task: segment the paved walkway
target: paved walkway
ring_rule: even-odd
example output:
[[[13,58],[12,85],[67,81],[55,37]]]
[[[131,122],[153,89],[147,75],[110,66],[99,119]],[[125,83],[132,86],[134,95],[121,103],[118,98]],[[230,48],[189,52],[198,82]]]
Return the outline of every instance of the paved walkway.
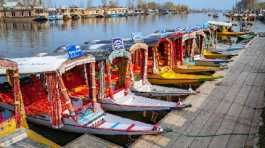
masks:
[[[217,81],[207,82],[198,89],[201,93],[197,95],[189,96],[185,101],[193,104],[193,107],[184,111],[174,111],[168,114],[161,122],[161,124],[164,128],[167,127],[179,132],[192,135],[205,135],[227,133],[250,133],[257,132],[258,130],[260,114],[261,110],[254,110],[255,107],[259,108],[264,106],[265,70],[265,38],[256,38],[252,44],[246,49],[241,52],[239,56],[235,58],[235,61],[231,63],[228,70],[224,71],[225,77],[221,80]],[[227,147],[232,148],[253,147],[255,140],[254,136],[239,135],[233,136],[229,135],[225,136],[199,138],[180,136],[177,134],[169,133],[157,136],[143,136],[132,145],[132,147],[139,148],[156,148],[173,147],[184,148],[188,147],[197,148],[223,148]]]

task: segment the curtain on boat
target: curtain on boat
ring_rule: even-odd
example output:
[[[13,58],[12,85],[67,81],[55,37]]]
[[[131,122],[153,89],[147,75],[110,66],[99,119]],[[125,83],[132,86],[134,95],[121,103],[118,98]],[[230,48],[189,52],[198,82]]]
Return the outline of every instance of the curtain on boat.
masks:
[[[60,95],[59,89],[60,91],[58,80],[57,73],[53,72],[55,73],[46,73],[45,76],[47,85],[48,95],[48,99],[51,105],[51,115],[50,113],[52,127],[55,128],[59,128],[63,126],[62,119],[62,109]]]

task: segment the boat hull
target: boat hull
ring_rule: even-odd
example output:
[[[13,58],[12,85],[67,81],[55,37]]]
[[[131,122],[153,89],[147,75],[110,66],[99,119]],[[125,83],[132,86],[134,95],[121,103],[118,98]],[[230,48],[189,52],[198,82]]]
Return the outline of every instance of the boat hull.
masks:
[[[156,85],[152,85],[148,82],[147,81],[144,85],[141,80],[137,82],[134,82],[134,85],[132,89],[133,93],[135,93],[137,95],[148,97],[175,97],[186,96],[194,94],[196,94],[196,92],[191,89],[187,90],[183,89],[169,87],[165,87]]]
[[[126,129],[118,129],[112,128],[114,129],[108,128],[95,128],[77,125],[66,121],[66,122],[63,126],[63,127],[56,129],[58,130],[67,131],[65,132],[82,133],[86,133],[100,135],[143,135],[158,134],[162,132],[163,131],[152,130],[152,125],[149,125],[149,129],[145,130],[130,130],[130,131],[125,128]],[[52,128],[52,127],[49,120],[43,118],[35,117],[29,116],[31,117],[27,117],[28,120],[33,123]],[[107,114],[108,118],[107,120],[114,120],[118,117],[113,115]],[[128,120],[130,119],[125,119],[125,122],[131,122],[132,124],[136,124],[141,122],[136,121]],[[117,121],[113,122],[114,124],[120,122],[116,120]],[[144,124],[146,123],[142,123],[140,124]],[[120,117],[117,118],[121,119]],[[147,123],[146,125],[148,125]],[[108,116],[109,115],[111,116]]]
[[[112,98],[114,99],[109,98],[105,98],[102,100],[100,100],[100,101],[102,108],[108,111],[155,111],[172,110],[177,109],[177,103],[173,102],[166,101],[153,99],[144,97],[142,96],[137,96],[133,93],[129,92],[126,96],[124,93],[124,91],[121,91],[113,95],[115,96]]]
[[[208,51],[204,51],[203,56],[205,57],[203,58],[212,59],[229,59],[233,57],[234,56],[236,55],[230,54],[224,54],[216,52]]]
[[[214,73],[215,71],[222,70],[222,68],[216,67],[203,66],[191,65],[185,65],[182,67],[175,67],[173,68],[174,72],[184,74],[202,73]]]
[[[246,34],[245,32],[218,32],[217,35],[222,36],[238,36]]]
[[[180,74],[175,72],[169,68],[167,67],[161,69],[163,70],[158,74],[150,74],[148,75],[148,79],[151,84],[164,85],[195,85],[205,81],[209,81],[214,80],[220,78],[222,78],[222,76],[214,75],[204,75],[186,74]]]

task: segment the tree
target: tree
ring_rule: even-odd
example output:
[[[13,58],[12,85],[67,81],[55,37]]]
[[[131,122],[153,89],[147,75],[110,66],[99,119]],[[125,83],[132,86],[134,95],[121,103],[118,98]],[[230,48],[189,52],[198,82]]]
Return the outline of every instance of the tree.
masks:
[[[137,3],[137,8],[140,9],[146,9],[146,2],[143,0],[138,0]]]
[[[150,2],[146,4],[146,8],[151,9],[159,9],[160,5],[158,3],[154,2]]]
[[[131,9],[135,8],[134,7],[134,0],[127,0],[127,7]]]
[[[118,1],[116,0],[110,0],[109,3],[109,7],[113,8],[118,7],[119,7]]]
[[[107,4],[107,0],[101,0],[101,3],[102,7],[106,7],[108,3]]]
[[[259,2],[261,3],[256,3],[255,6],[256,9],[265,9],[265,2]]]
[[[175,10],[177,6],[176,7],[175,3],[168,1],[169,2],[165,2],[162,7],[165,9],[174,10]]]

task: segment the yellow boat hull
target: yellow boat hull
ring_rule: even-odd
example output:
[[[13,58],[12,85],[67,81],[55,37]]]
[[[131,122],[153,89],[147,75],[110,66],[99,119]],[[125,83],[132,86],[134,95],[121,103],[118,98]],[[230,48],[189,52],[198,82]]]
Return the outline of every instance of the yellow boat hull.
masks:
[[[16,131],[17,127],[16,126],[16,122],[15,118],[12,118],[8,120],[3,122],[3,123],[0,124],[0,129],[1,127],[0,134],[0,138],[8,135],[9,134],[10,134]]]
[[[219,53],[208,51],[209,50],[204,50],[203,55],[205,58],[210,59],[228,59],[232,57],[234,55],[224,54]]]
[[[189,65],[185,65],[181,66],[175,67],[173,69],[174,72],[182,74],[188,74],[203,73],[212,73],[219,70],[222,70],[222,68],[216,67],[205,66]]]
[[[183,74],[177,73],[172,70],[168,68],[167,69],[163,69],[160,73],[161,74],[149,74],[148,77],[149,81],[153,84],[164,85],[181,85],[192,84],[190,85],[201,83],[201,82],[214,80],[220,78],[224,77],[223,76],[207,75],[199,75],[187,74]]]
[[[238,36],[246,34],[245,32],[231,32],[226,31],[222,32],[218,32],[217,35],[220,36]]]

